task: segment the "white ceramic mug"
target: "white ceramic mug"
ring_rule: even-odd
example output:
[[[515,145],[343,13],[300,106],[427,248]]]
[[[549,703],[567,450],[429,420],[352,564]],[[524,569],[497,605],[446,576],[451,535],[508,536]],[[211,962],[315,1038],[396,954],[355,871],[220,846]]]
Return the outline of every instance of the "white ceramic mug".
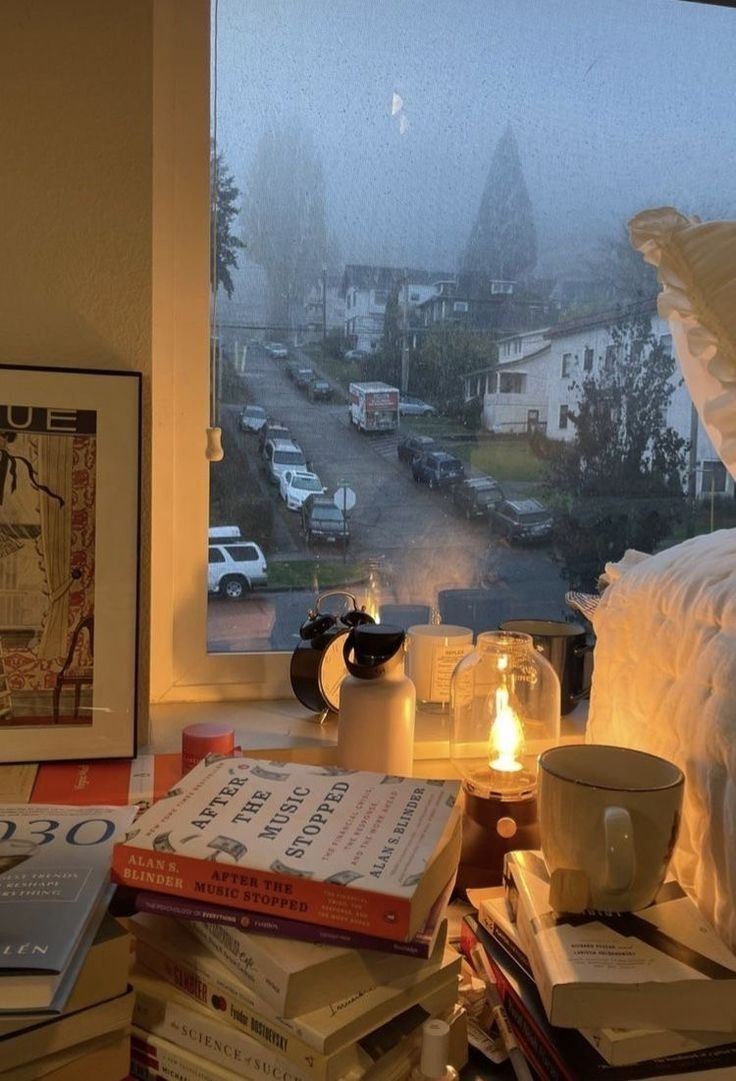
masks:
[[[643,908],[653,900],[664,879],[679,829],[685,776],[675,764],[654,755],[616,746],[581,744],[551,748],[539,755],[538,806],[542,850],[550,873],[550,905],[558,912],[581,912],[589,908],[617,913]]]
[[[447,624],[425,624],[409,626],[407,635],[406,673],[415,685],[417,704],[446,710],[450,697],[450,679],[455,666],[472,648],[473,632],[470,628]]]

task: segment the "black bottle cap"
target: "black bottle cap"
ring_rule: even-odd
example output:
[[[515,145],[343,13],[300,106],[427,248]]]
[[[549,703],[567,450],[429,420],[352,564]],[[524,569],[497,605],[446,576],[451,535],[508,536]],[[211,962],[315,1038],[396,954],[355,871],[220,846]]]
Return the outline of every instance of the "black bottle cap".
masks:
[[[356,662],[361,665],[369,666],[374,665],[380,666],[401,650],[405,637],[404,630],[396,626],[381,624],[365,624],[353,628],[351,632],[353,649]]]

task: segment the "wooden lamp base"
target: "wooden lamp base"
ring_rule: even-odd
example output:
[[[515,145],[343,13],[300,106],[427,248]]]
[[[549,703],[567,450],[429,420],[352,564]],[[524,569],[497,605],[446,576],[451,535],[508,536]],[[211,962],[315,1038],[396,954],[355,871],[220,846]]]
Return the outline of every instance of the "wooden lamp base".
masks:
[[[532,794],[513,799],[486,798],[464,791],[463,841],[456,890],[463,892],[467,889],[501,885],[504,855],[508,851],[538,848],[540,841],[536,797]]]

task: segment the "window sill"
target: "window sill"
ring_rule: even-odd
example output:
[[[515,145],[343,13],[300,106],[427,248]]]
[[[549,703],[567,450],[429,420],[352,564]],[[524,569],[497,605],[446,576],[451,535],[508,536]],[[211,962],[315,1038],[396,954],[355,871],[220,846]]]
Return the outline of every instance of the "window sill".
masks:
[[[144,750],[157,753],[172,753],[180,750],[182,729],[191,724],[213,721],[232,725],[235,732],[235,741],[244,751],[271,748],[287,749],[293,747],[335,748],[337,738],[337,720],[332,718],[321,725],[294,699],[276,699],[263,701],[224,701],[209,703],[178,703],[158,704],[151,707],[151,743]],[[449,719],[447,714],[427,713],[419,709],[416,716],[415,737],[415,762],[449,762]],[[562,718],[562,743],[575,743],[584,741],[589,702],[583,701],[569,714]]]

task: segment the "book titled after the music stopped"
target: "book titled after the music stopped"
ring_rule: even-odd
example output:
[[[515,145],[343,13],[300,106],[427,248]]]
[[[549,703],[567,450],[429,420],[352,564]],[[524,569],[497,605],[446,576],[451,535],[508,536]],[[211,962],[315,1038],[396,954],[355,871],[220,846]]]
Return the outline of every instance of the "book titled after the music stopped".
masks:
[[[0,1010],[62,1010],[109,900],[109,873],[113,842],[124,835],[135,814],[133,807],[61,807],[14,805],[0,807]]]
[[[461,830],[458,782],[410,778],[316,766],[235,758],[200,763],[164,798],[142,814],[124,843],[116,845],[113,860],[113,880],[125,885],[279,915],[403,941],[415,934],[458,864]]]
[[[520,940],[527,956],[550,1021],[562,1027],[602,1028],[606,1027],[699,1030],[723,1033],[736,1031],[736,957],[723,944],[675,880],[666,881],[652,904],[642,910],[618,915],[598,912],[569,915],[554,913],[549,903],[549,873],[539,852],[514,852],[506,854],[504,873],[507,900],[515,917]]]

